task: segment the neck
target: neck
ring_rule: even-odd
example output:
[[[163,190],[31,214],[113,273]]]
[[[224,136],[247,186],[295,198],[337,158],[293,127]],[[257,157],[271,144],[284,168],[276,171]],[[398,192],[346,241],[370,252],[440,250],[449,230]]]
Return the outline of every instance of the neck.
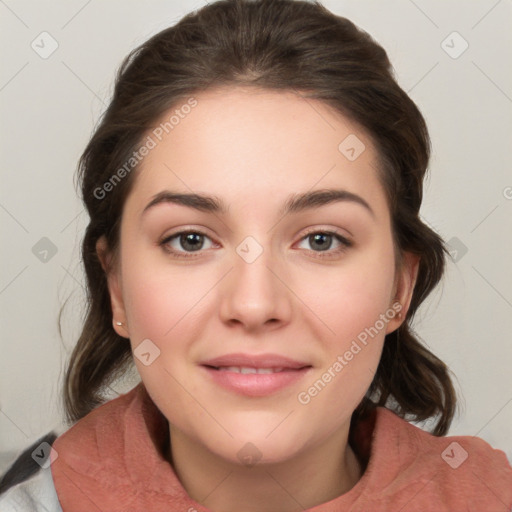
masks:
[[[362,472],[361,465],[348,442],[348,428],[336,432],[319,445],[314,446],[283,462],[268,464],[257,464],[251,467],[237,464],[218,456],[187,437],[184,433],[171,426],[170,430],[172,443],[169,452],[169,458],[180,481],[190,497],[215,512],[239,512],[241,502],[245,512],[293,512],[310,508],[329,501],[349,491],[358,482]]]

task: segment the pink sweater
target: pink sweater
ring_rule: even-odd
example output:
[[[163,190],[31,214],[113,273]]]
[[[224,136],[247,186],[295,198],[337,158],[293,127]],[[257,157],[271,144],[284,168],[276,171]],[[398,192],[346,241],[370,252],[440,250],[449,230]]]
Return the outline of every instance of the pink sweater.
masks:
[[[359,482],[348,492],[331,501],[311,508],[308,512],[417,511],[453,512],[464,511],[487,512],[510,512],[512,508],[512,469],[503,452],[495,449],[481,439],[467,436],[435,437],[400,418],[391,411],[378,407],[373,418],[359,425],[355,449],[368,457],[368,465]],[[52,476],[63,512],[127,512],[158,511],[209,512],[206,508],[190,498],[161,452],[168,432],[166,419],[155,406],[141,383],[127,393],[98,407],[60,436],[53,445],[59,456],[51,465]]]

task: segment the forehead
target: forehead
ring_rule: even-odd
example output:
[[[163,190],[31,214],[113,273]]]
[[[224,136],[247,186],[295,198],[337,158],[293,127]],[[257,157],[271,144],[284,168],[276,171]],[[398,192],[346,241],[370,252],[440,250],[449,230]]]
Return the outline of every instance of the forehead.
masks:
[[[342,187],[354,193],[368,196],[383,195],[378,173],[377,155],[369,136],[357,125],[321,101],[310,99],[292,91],[271,91],[248,87],[232,87],[209,90],[177,103],[156,121],[147,135],[152,141],[152,148],[140,163],[133,195],[144,201],[166,188],[188,192],[208,193],[231,200],[255,198],[259,194],[266,195],[267,201],[282,194],[288,196],[290,192],[302,192],[316,188]]]

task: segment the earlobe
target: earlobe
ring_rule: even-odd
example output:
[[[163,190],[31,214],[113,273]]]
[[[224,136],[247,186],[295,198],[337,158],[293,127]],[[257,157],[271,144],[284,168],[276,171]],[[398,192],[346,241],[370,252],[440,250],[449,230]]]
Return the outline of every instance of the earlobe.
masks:
[[[116,266],[113,263],[112,255],[109,251],[107,242],[104,235],[97,240],[96,247],[97,256],[105,273],[110,299],[113,318],[112,321],[113,328],[118,335],[122,337],[129,338],[128,327],[126,321],[126,316],[120,280]]]

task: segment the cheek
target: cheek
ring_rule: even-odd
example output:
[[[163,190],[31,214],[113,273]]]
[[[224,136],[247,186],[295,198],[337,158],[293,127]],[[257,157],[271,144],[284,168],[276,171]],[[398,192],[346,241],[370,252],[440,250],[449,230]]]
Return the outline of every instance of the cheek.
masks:
[[[166,333],[172,331],[186,313],[187,305],[194,296],[192,282],[187,286],[179,279],[172,279],[156,272],[140,269],[127,270],[127,274],[131,272],[124,289],[125,302],[132,341],[142,337],[157,340],[161,339]]]
[[[380,251],[372,251],[351,260],[334,272],[325,269],[321,272],[329,271],[329,280],[316,272],[307,275],[303,275],[301,293],[304,300],[321,320],[316,336],[322,343],[323,358],[320,370],[306,384],[297,398],[299,403],[307,407],[313,415],[321,415],[323,411],[329,411],[332,415],[330,421],[334,426],[347,411],[353,411],[364,396],[373,378],[378,365],[385,337],[387,324],[396,314],[392,307],[395,261],[392,247],[385,244]],[[321,288],[315,287],[313,283],[321,283]]]
[[[179,425],[186,430],[193,430],[195,425],[209,420],[203,416],[205,411],[198,410],[190,396],[201,396],[193,380],[189,380],[187,372],[190,360],[190,348],[201,335],[204,327],[205,307],[207,307],[206,293],[215,283],[214,275],[199,272],[191,273],[184,267],[172,268],[168,265],[159,266],[136,257],[134,253],[123,269],[125,273],[123,291],[135,364],[149,394],[170,421]],[[149,353],[149,362],[138,355]]]
[[[321,338],[332,340],[332,344],[341,349],[346,341],[355,337],[366,328],[373,326],[377,319],[391,307],[394,282],[394,274],[395,264],[392,244],[386,242],[380,247],[349,256],[338,268],[318,267],[302,272],[296,283],[296,290],[300,290],[298,294],[324,324],[327,329]]]
[[[194,320],[201,310],[202,303],[208,290],[214,285],[215,277],[210,271],[192,271],[188,265],[170,265],[165,255],[143,247],[139,249],[132,249],[123,262],[123,297],[130,328],[132,343],[146,338],[153,339],[158,345],[164,339],[177,341],[183,339],[183,332],[195,325]]]

